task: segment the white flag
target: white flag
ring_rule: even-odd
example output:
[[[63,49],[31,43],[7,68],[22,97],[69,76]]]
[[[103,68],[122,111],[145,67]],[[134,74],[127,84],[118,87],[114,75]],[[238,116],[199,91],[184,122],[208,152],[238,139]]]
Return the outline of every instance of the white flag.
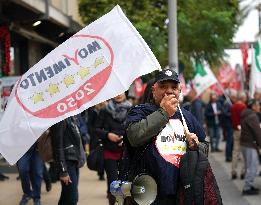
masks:
[[[196,90],[197,96],[201,94],[203,92],[209,87],[217,82],[217,80],[215,76],[211,70],[210,69],[208,65],[208,64],[205,63],[204,66],[200,63],[197,63],[196,66],[194,73],[193,80],[194,89]]]
[[[113,10],[80,31],[55,49],[26,72],[16,84],[1,122],[0,125],[0,152],[10,164],[14,164],[30,147],[45,130],[54,124],[68,117],[79,113],[94,105],[116,96],[126,91],[134,80],[138,77],[160,68],[159,63],[145,42],[134,27],[123,13],[120,7],[116,6]]]
[[[249,89],[250,93],[250,97],[253,98],[255,91],[259,90],[260,92],[261,88],[261,38],[259,38],[255,46],[255,51],[252,47],[252,64],[251,68]]]

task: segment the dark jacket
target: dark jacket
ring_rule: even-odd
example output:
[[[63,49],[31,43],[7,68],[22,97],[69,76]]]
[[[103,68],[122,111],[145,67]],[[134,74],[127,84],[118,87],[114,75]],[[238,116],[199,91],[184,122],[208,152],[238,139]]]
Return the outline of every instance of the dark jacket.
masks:
[[[83,146],[84,145],[89,144],[90,138],[88,129],[87,124],[83,117],[82,118],[81,114],[79,114],[75,116],[77,118],[78,124],[77,122],[79,129],[82,139]]]
[[[208,103],[205,110],[205,114],[206,122],[207,126],[212,127],[216,125],[219,125],[220,121],[220,115],[218,115],[218,117],[219,123],[217,124],[215,120],[215,116],[214,111],[212,107],[212,103],[210,103],[212,102]],[[216,103],[217,105],[217,111],[221,113],[221,106],[220,102],[217,101]]]
[[[225,101],[221,108],[221,116],[220,118],[222,126],[223,126],[227,128],[230,127],[228,128],[232,128],[231,112],[230,109],[231,111],[231,105],[226,101]]]
[[[128,151],[130,154],[130,165],[129,180],[142,172],[145,172],[150,175],[156,180],[158,187],[158,193],[160,197],[164,197],[168,195],[176,195],[178,182],[179,170],[178,168],[161,157],[156,149],[155,144],[155,138],[166,125],[169,121],[169,117],[165,110],[155,105],[151,104],[142,104],[131,109],[128,114],[127,121],[128,128],[127,129],[127,137],[129,145],[126,143],[129,147]],[[183,114],[188,126],[190,132],[195,133],[198,137],[200,142],[205,140],[205,134],[203,128],[199,124],[192,114],[184,109],[182,109]],[[173,119],[181,119],[181,115],[178,110],[172,118]]]
[[[54,158],[58,168],[61,176],[66,176],[67,174],[67,170],[66,161],[73,161],[78,162],[80,159],[81,155],[80,146],[82,146],[81,139],[79,132],[76,135],[75,130],[77,133],[77,128],[76,120],[73,118],[75,117],[71,117],[58,123],[54,125],[50,128],[51,130],[52,141],[54,154]]]
[[[101,139],[102,139],[104,147],[105,150],[116,151],[116,152],[121,151],[122,151],[122,146],[118,146],[118,144],[121,142],[113,142],[108,139],[108,133],[112,133],[122,136],[125,134],[125,130],[124,121],[119,121],[113,118],[111,114],[108,112],[106,108],[103,108],[99,113],[99,115],[96,126],[96,129],[94,133]]]
[[[244,110],[243,110],[240,116],[241,132],[241,136],[240,143],[242,146],[254,148],[261,147],[261,130],[258,117],[256,113],[250,109],[246,109]]]

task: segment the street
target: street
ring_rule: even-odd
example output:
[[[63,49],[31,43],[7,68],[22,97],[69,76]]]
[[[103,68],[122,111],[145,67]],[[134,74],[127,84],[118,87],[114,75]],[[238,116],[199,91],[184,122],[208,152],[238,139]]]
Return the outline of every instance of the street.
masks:
[[[243,180],[238,179],[232,181],[230,173],[231,167],[231,163],[225,162],[224,157],[224,151],[219,153],[210,153],[209,159],[213,168],[220,189],[224,205],[259,205],[261,197],[260,195],[254,196],[242,196]],[[95,172],[88,170],[85,165],[81,170],[79,188],[79,205],[107,205],[106,192],[106,185],[105,181],[99,181],[97,176]],[[0,183],[0,188],[1,192],[0,197],[0,205],[18,205],[20,199],[22,195],[20,181],[16,180],[17,175],[16,168],[12,167],[8,167],[8,165],[1,163],[1,168],[4,168],[8,172],[13,172],[7,174],[10,178],[10,179]],[[52,190],[47,193],[45,189],[45,185],[43,182],[42,189],[42,205],[55,205],[57,204],[60,192],[60,184],[58,183],[53,184]],[[255,181],[256,187],[261,188],[261,177],[257,177]],[[224,150],[224,142],[222,142],[221,145],[222,150]],[[29,205],[33,205],[33,201],[30,201]],[[261,170],[261,166],[259,166],[259,171]]]

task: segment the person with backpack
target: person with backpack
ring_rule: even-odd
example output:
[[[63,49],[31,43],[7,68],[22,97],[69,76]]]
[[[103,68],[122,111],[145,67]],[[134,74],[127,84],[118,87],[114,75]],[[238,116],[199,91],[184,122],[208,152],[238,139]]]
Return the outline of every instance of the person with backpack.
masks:
[[[56,124],[51,127],[52,145],[53,143],[54,161],[56,166],[58,170],[62,188],[60,197],[58,205],[76,205],[78,201],[78,190],[79,172],[79,168],[83,166],[85,162],[85,158],[86,156],[84,150],[80,133],[78,126],[78,121],[76,116],[72,116]]]
[[[154,83],[151,88],[153,99],[148,103],[138,105],[134,107],[128,112],[127,119],[127,125],[125,144],[127,148],[129,164],[128,170],[126,173],[128,181],[132,181],[138,174],[145,173],[155,178],[158,188],[158,193],[156,199],[152,204],[155,205],[173,205],[178,204],[179,198],[179,187],[180,175],[179,170],[181,157],[189,150],[199,150],[207,155],[208,148],[205,142],[205,134],[203,129],[190,112],[183,109],[178,109],[179,103],[179,96],[181,91],[180,82],[177,73],[171,69],[167,69],[159,72]],[[189,130],[184,129],[185,124],[185,120]],[[185,119],[182,120],[182,113]]]

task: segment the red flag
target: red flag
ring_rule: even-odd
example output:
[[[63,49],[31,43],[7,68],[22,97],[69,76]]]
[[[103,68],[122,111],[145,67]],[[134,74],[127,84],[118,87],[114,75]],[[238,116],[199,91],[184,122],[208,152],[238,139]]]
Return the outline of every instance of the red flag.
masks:
[[[217,79],[220,85],[220,86],[218,86],[217,83],[211,86],[210,89],[214,91],[219,95],[222,95],[223,93],[222,89],[219,87],[221,86],[223,89],[223,90],[228,89],[240,90],[241,88],[240,78],[238,76],[236,70],[232,68],[229,64],[223,64],[219,69],[217,73]]]
[[[243,65],[245,72],[246,74],[249,68],[248,67],[247,61],[248,57],[248,52],[249,46],[247,42],[244,42],[240,44],[241,54],[242,52]]]
[[[225,64],[221,66],[218,71],[217,78],[219,82],[222,86],[225,89],[229,88],[237,90],[240,90],[241,86],[240,80],[235,69],[233,69],[229,64]]]

